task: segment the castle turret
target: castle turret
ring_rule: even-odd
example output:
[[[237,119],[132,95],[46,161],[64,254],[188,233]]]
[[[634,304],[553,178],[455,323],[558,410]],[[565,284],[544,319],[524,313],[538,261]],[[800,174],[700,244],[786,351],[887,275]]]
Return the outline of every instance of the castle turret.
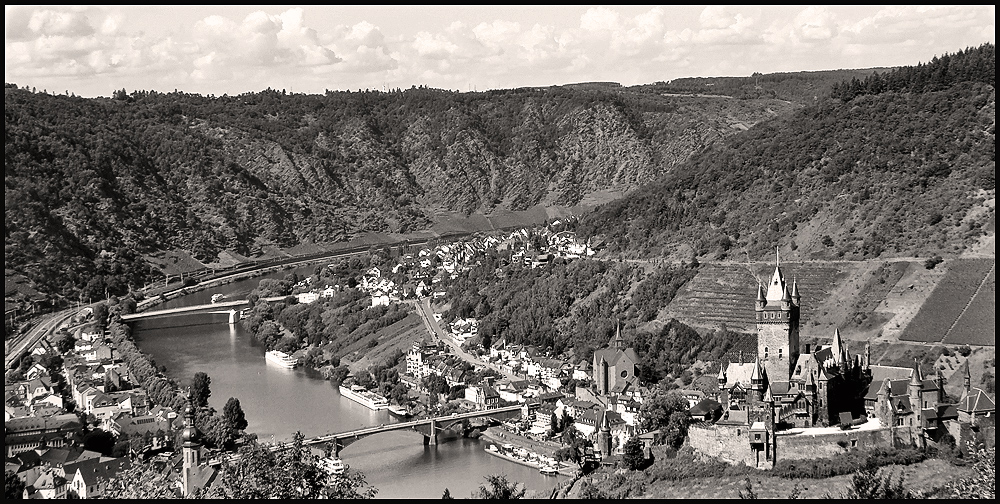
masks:
[[[797,307],[800,306],[801,297],[797,285],[797,280],[793,278],[793,281],[791,295],[792,304]]]
[[[612,441],[610,423],[608,416],[609,410],[605,410],[602,416],[599,430],[597,436],[597,441],[598,449],[601,453],[603,458],[606,458],[610,456],[612,452]]]
[[[767,377],[765,368],[761,363],[759,356],[756,360],[755,365],[750,378],[750,389],[756,402],[764,401],[764,392],[768,387]]]
[[[720,371],[717,378],[718,382],[718,386],[720,391],[724,390],[727,382],[726,369],[726,365],[724,364],[720,366]]]
[[[767,303],[766,298],[764,293],[764,289],[762,284],[758,283],[757,296],[755,304],[755,310],[760,311],[764,309]]]

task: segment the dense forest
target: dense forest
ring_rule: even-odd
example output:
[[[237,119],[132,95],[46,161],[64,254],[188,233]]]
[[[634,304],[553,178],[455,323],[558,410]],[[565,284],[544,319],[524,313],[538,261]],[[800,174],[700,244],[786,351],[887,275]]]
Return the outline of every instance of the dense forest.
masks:
[[[86,301],[126,292],[157,273],[142,257],[159,251],[181,249],[207,264],[222,250],[248,257],[260,256],[264,247],[344,240],[361,231],[404,232],[428,228],[438,211],[489,212],[498,209],[521,210],[536,204],[577,205],[585,195],[607,189],[628,190],[667,172],[704,146],[797,106],[781,100],[725,100],[669,97],[621,88],[577,86],[462,93],[422,88],[381,92],[328,92],[324,95],[291,94],[276,90],[217,97],[171,92],[117,90],[111,98],[86,99],[5,85],[5,267],[23,274],[47,291]]]
[[[907,82],[907,86],[886,85],[876,94],[858,94],[848,101],[836,98],[826,99],[717,143],[695,155],[678,170],[584,217],[577,227],[582,236],[601,236],[612,250],[648,255],[662,254],[681,244],[690,245],[697,256],[739,254],[764,255],[777,244],[812,258],[866,259],[887,255],[930,255],[959,252],[983,235],[994,212],[983,203],[992,196],[995,185],[995,101],[993,44],[942,57],[918,68],[901,68],[877,77],[886,83]],[[838,91],[855,87],[849,83],[837,86]]]

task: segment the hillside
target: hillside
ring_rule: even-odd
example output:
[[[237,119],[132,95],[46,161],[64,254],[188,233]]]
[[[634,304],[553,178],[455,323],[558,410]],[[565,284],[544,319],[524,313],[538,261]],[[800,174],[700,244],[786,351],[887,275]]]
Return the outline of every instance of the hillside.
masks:
[[[611,251],[640,256],[666,255],[688,246],[696,256],[716,258],[766,257],[777,243],[789,259],[860,259],[901,256],[956,255],[980,242],[980,237],[993,232],[995,181],[995,61],[993,45],[989,44],[915,68],[905,67],[864,82],[854,80],[839,87],[841,98],[825,99],[710,146],[670,173],[581,219],[580,234],[603,239]]]
[[[698,149],[799,107],[794,103],[768,98],[741,100],[673,97],[619,88],[546,88],[464,93],[418,88],[388,92],[328,92],[322,96],[271,90],[237,96],[210,97],[180,93],[115,91],[114,98],[87,99],[38,93],[9,84],[5,88],[5,266],[38,283],[45,291],[81,300],[122,293],[171,268],[182,271],[185,264],[216,263],[223,267],[243,258],[271,257],[297,245],[345,240],[364,232],[403,233],[445,225],[468,214],[508,215],[537,206],[591,204],[639,186],[671,170]]]

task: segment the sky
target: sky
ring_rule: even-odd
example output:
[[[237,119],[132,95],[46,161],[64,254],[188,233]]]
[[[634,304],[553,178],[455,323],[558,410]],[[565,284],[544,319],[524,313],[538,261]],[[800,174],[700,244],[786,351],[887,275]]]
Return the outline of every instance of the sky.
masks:
[[[762,73],[913,65],[939,55],[995,41],[995,5],[964,6],[615,6],[538,6],[516,5],[486,6],[262,6],[9,6],[5,6],[5,82],[57,93],[69,92],[83,97],[110,96],[116,89],[174,91],[217,95],[259,91],[268,88],[304,93],[322,93],[326,90],[390,89],[417,86],[466,91],[604,81],[635,85],[686,77],[741,76]]]

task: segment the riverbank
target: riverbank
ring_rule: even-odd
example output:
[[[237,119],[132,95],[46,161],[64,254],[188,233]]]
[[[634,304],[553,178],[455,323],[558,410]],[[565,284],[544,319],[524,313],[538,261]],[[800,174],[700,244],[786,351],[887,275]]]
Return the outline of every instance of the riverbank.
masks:
[[[480,439],[500,445],[508,444],[512,445],[516,448],[521,448],[545,457],[554,458],[555,452],[563,447],[560,443],[545,441],[539,441],[533,440],[509,431],[501,426],[495,426],[483,431]],[[559,473],[564,476],[573,477],[578,472],[579,468],[571,463],[568,467],[560,466]],[[525,465],[531,465],[526,462]]]

